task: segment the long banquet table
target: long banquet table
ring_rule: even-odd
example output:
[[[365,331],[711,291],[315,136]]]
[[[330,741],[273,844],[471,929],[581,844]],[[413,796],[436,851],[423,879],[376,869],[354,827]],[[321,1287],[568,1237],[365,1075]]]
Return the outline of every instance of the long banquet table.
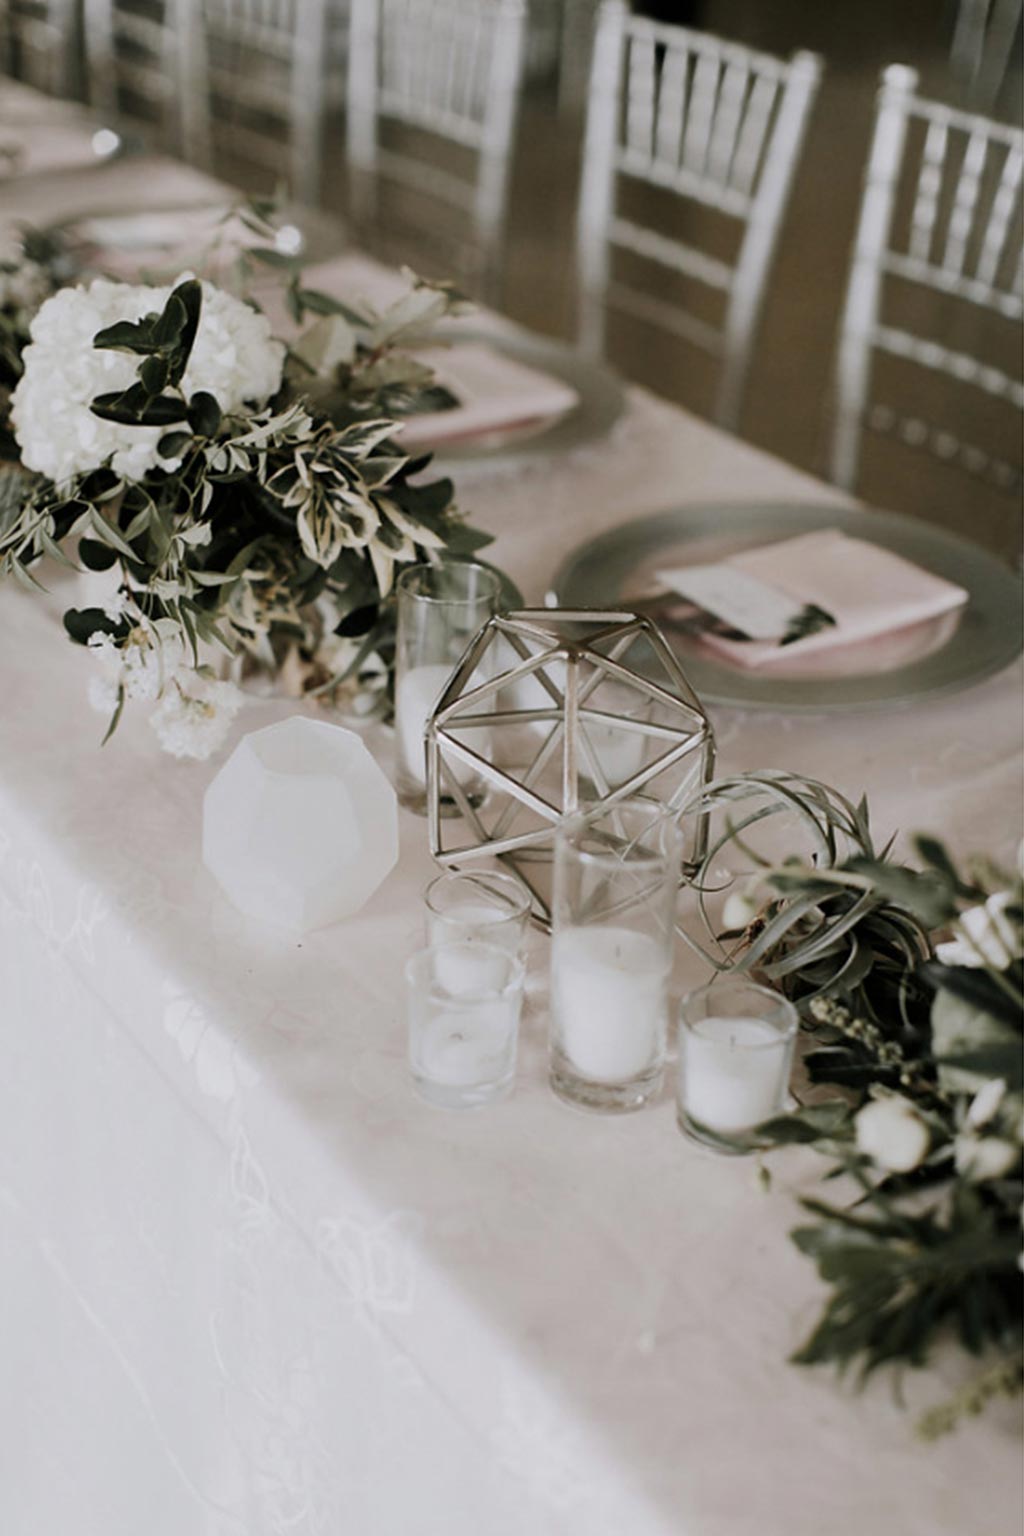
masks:
[[[767,1195],[750,1162],[703,1155],[678,1137],[668,1092],[647,1113],[616,1119],[573,1114],[547,1090],[542,942],[536,941],[518,1087],[510,1101],[480,1114],[444,1114],[416,1101],[406,1080],[402,962],[420,940],[420,894],[432,871],[421,820],[403,814],[400,864],[360,915],[297,941],[258,927],[230,908],[200,863],[201,796],[219,764],[183,765],[161,756],[146,722],[128,713],[106,749],[85,695],[87,660],[67,644],[51,604],[10,588],[0,594],[0,1013],[0,1220],[3,1290],[0,1528],[11,1536],[631,1536],[1011,1536],[1020,1520],[1019,1406],[1003,1404],[938,1447],[914,1439],[914,1413],[955,1389],[964,1365],[954,1354],[903,1380],[903,1406],[880,1378],[863,1391],[785,1362],[811,1323],[824,1291],[786,1236],[822,1165],[810,1152],[776,1154]],[[1013,853],[1020,810],[1020,665],[966,692],[894,712],[805,717],[713,710],[723,768],[791,767],[869,796],[878,830],[933,828],[960,850]],[[845,503],[834,490],[635,388],[611,436],[546,467],[460,476],[461,503],[497,537],[493,555],[537,601],[558,561],[585,537],[647,512],[693,502]],[[68,177],[55,170],[0,182],[0,226],[122,200],[125,207],[209,194],[212,184],[184,167],[141,157]],[[372,269],[343,256],[320,279],[350,293]],[[231,739],[296,707],[269,700],[244,710]],[[368,728],[370,749],[389,767],[390,733]]]

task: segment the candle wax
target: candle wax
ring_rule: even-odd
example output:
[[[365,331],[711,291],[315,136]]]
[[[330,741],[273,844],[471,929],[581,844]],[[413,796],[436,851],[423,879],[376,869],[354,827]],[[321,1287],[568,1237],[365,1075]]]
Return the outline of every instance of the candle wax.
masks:
[[[518,951],[520,923],[512,918],[510,909],[484,902],[464,901],[447,907],[440,913],[430,911],[427,916],[432,944],[459,943],[476,940],[500,946],[513,953]]]
[[[682,1098],[684,1111],[708,1129],[725,1133],[745,1131],[780,1111],[784,1099],[789,1058],[789,1039],[762,1019],[737,1017],[709,1017],[683,1031]]]
[[[480,1010],[469,1010],[438,1014],[424,1023],[415,1046],[413,1065],[419,1075],[439,1085],[458,1087],[471,1087],[501,1080],[513,1071],[516,1039],[515,1014],[510,1002],[482,1006]]]
[[[425,784],[425,764],[424,733],[426,725],[452,672],[452,667],[446,663],[419,666],[403,674],[399,678],[396,693],[395,718],[400,760],[408,773],[418,785]],[[457,782],[464,787],[475,782],[478,776],[470,766],[447,758],[446,763],[454,772]],[[474,728],[468,735],[467,745],[482,755],[489,751],[490,732]]]
[[[581,1077],[591,1082],[624,1083],[646,1072],[661,1059],[664,1050],[668,961],[662,947],[646,933],[605,925],[563,929],[555,934],[552,947],[552,1008],[557,1037],[565,1055]]]
[[[501,991],[509,979],[509,962],[504,956],[492,953],[490,947],[477,944],[463,938],[460,942],[444,944],[435,951],[434,972],[438,985],[453,997],[488,994]]]
[[[620,785],[640,771],[644,763],[647,738],[639,732],[633,732],[605,722],[585,721],[584,730],[605,781],[612,787]],[[581,754],[581,775],[590,779],[590,759]]]

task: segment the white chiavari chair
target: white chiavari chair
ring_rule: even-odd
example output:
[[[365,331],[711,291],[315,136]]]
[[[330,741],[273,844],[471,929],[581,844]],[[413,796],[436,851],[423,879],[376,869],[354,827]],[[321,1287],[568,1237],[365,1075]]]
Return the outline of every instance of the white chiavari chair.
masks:
[[[79,0],[0,0],[0,72],[19,78],[52,95],[74,95],[78,79],[77,58],[79,38]]]
[[[344,81],[343,53],[339,58],[339,27],[344,25],[347,7],[337,0],[199,0],[210,99],[209,105],[213,153],[226,156],[229,173],[241,162],[275,179],[285,179],[294,197],[315,204],[320,192],[325,112],[341,104]]]
[[[1014,495],[1020,488],[1021,412],[1024,408],[1021,368],[1024,310],[1024,241],[1022,237],[1023,132],[916,96],[917,72],[893,65],[883,73],[840,334],[836,373],[836,412],[831,447],[831,479],[850,490],[860,482],[865,428],[983,479],[998,490]]]
[[[714,419],[731,429],[737,424],[766,282],[821,70],[817,56],[801,51],[788,62],[706,34],[632,16],[621,0],[606,0],[599,13],[590,82],[577,240],[577,271],[581,297],[581,343],[597,355],[605,350],[608,309],[613,308],[714,355],[720,362]],[[653,226],[643,208],[628,218],[619,206],[638,186],[648,190],[648,202],[669,193],[674,221],[684,203],[687,239]],[[698,244],[706,210],[728,229],[728,245],[716,225],[707,249]],[[645,270],[642,281],[617,275],[621,252]],[[682,284],[684,292],[679,303],[667,295]],[[708,296],[719,311],[708,316]]]
[[[89,100],[110,121],[126,123],[150,131],[161,144],[197,164],[209,162],[209,122],[205,60],[197,0],[84,0],[85,48]]]
[[[402,206],[391,213],[388,224],[404,222],[419,241],[430,235],[454,257],[457,274],[493,296],[507,208],[511,154],[522,73],[525,11],[523,0],[352,0],[347,107],[350,213],[363,236],[379,246],[383,229],[382,202],[391,191],[399,191]]]

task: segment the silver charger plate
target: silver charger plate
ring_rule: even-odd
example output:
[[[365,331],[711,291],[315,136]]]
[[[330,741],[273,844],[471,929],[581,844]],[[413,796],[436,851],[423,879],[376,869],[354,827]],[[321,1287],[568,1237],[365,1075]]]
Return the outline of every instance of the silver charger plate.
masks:
[[[560,606],[619,606],[644,610],[659,623],[698,694],[706,701],[742,708],[814,713],[889,708],[961,690],[1003,669],[1020,653],[1024,640],[1022,584],[1013,572],[985,550],[944,530],[906,516],[854,508],[791,503],[751,504],[694,504],[645,517],[588,541],[564,561],[552,583],[551,599]],[[744,549],[828,528],[871,542],[963,587],[969,601],[956,612],[876,640],[807,656],[791,656],[750,671],[733,666],[700,644],[700,636],[672,618],[685,607],[680,600],[654,595],[656,569],[721,560]]]
[[[478,463],[490,467],[515,467],[561,455],[606,436],[625,407],[624,385],[611,368],[583,356],[571,346],[525,332],[472,330],[461,325],[438,327],[430,343],[483,343],[509,358],[572,385],[579,398],[574,408],[551,421],[479,434],[460,442],[423,444],[423,451],[433,452],[435,465],[455,466]]]

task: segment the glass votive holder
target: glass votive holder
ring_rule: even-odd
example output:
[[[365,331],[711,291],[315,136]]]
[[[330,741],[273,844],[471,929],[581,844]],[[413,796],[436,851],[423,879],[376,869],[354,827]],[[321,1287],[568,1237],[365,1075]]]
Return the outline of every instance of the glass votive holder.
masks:
[[[500,588],[498,573],[474,561],[452,561],[406,567],[396,580],[397,620],[395,672],[396,791],[401,804],[421,815],[427,812],[425,729],[442,692],[472,638],[496,610]],[[473,806],[482,802],[485,782],[471,767],[454,768],[461,790]],[[487,730],[472,730],[463,744],[486,755],[491,744]],[[457,814],[455,800],[441,788],[441,814]]]
[[[799,1017],[793,1005],[778,993],[734,974],[721,976],[685,997],[680,1011],[677,1116],[682,1132],[692,1139],[725,1153],[738,1153],[751,1149],[742,1144],[758,1124],[785,1110]]]
[[[641,1108],[659,1088],[666,1054],[669,979],[672,968],[675,900],[680,880],[681,833],[663,803],[634,796],[595,816],[573,820],[560,829],[555,846],[550,1015],[550,1083],[557,1096],[578,1107],[609,1112]]]
[[[501,1100],[511,1091],[515,1076],[519,1022],[523,996],[524,968],[518,957],[497,945],[466,941],[428,947],[411,957],[406,966],[408,997],[408,1060],[417,1094],[433,1105],[449,1109],[473,1108]]]
[[[519,956],[524,946],[530,910],[530,898],[522,884],[510,875],[488,870],[483,871],[450,872],[436,878],[428,887],[425,894],[427,937],[431,945],[458,942],[482,942],[496,945]]]

